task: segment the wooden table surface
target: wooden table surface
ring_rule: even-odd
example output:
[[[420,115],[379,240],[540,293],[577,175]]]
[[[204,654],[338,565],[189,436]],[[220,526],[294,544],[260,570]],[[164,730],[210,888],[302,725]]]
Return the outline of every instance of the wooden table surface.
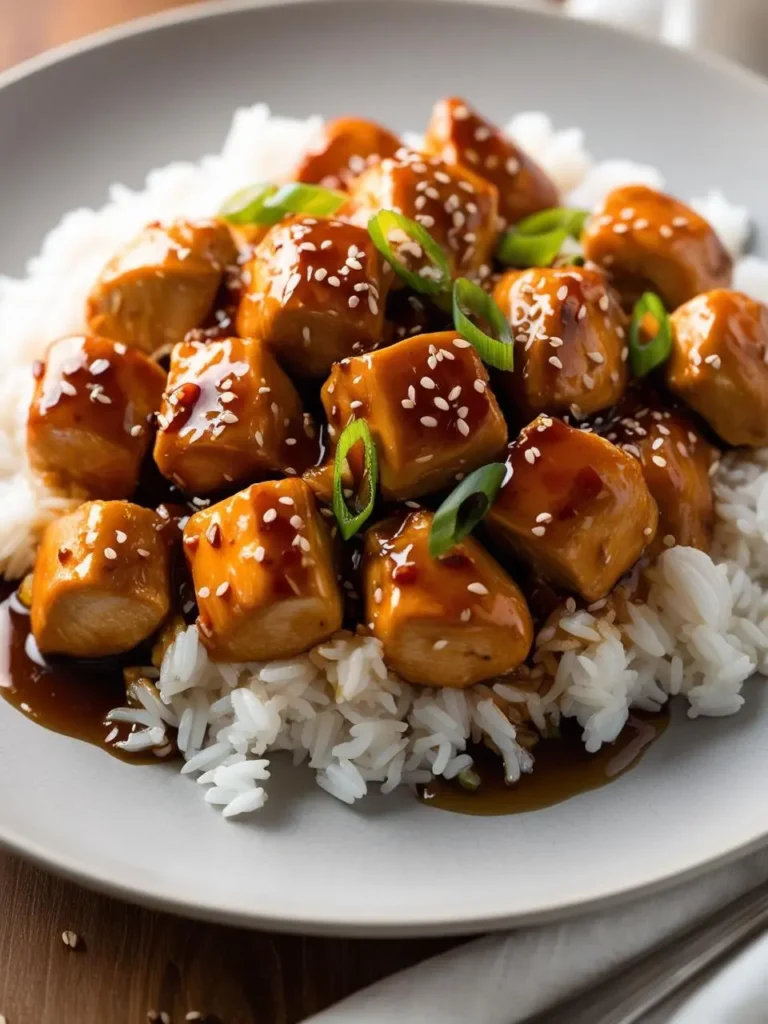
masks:
[[[280,936],[182,920],[171,915],[152,912],[89,892],[0,852],[0,1024],[145,1024],[152,1020],[178,1024],[195,1011],[211,1024],[292,1024],[376,980],[455,944],[456,940],[356,941]],[[0,70],[53,46],[129,18],[180,5],[186,0],[0,0]],[[66,930],[79,936],[74,951],[61,940]]]

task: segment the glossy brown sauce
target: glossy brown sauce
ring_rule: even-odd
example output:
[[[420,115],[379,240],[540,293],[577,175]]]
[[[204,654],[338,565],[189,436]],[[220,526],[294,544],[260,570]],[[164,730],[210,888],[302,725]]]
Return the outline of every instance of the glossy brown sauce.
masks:
[[[126,753],[117,744],[127,738],[133,727],[125,723],[106,722],[108,711],[127,704],[122,668],[116,660],[98,662],[58,661],[54,664],[39,663],[26,653],[30,632],[29,617],[14,595],[15,586],[0,582],[0,638],[9,635],[9,643],[0,653],[0,696],[33,721],[51,730],[92,744],[129,763],[136,764],[157,763],[157,758],[150,752]]]
[[[580,738],[580,729],[566,722],[561,738],[541,741],[534,748],[535,765],[532,773],[523,775],[516,784],[509,786],[504,781],[502,766],[498,757],[483,747],[474,750],[475,768],[481,779],[480,787],[474,791],[463,789],[458,782],[436,779],[420,789],[420,799],[430,806],[459,813],[479,815],[501,815],[528,812],[548,807],[580,794],[606,785],[636,766],[651,744],[662,735],[669,722],[667,711],[657,714],[633,713],[623,731],[613,744],[606,745],[596,754],[586,753]]]

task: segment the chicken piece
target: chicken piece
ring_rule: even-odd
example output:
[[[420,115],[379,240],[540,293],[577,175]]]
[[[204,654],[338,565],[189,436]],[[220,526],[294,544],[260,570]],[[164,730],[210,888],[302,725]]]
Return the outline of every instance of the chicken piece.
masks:
[[[613,283],[628,309],[647,290],[657,292],[668,308],[673,309],[703,291],[730,284],[732,261],[711,225],[693,210],[678,200],[644,185],[619,187],[608,195],[602,208],[587,220],[582,238],[585,257],[609,271]]]
[[[375,636],[383,643],[385,662],[411,683],[434,686],[463,688],[514,669],[527,658],[533,638],[533,624],[523,595],[509,575],[475,540],[469,537],[438,559],[430,556],[428,544],[433,514],[421,511],[390,519],[369,530],[366,535],[363,574],[366,603],[366,618]]]
[[[163,522],[154,511],[123,501],[92,501],[51,522],[44,531],[35,564],[32,589],[31,630],[42,654],[62,654],[80,658],[106,657],[129,651],[158,630],[170,609],[170,548],[162,534]]]
[[[178,220],[166,225],[152,223],[131,243],[117,254],[102,271],[87,300],[86,317],[91,331],[152,353],[181,341],[188,331],[201,325],[211,310],[226,268],[237,261],[237,252],[228,228],[223,222]]]
[[[580,267],[564,267],[556,269],[534,268],[506,273],[495,288],[493,297],[510,323],[512,335],[516,339],[514,372],[499,374],[493,385],[509,398],[516,413],[524,423],[541,413],[587,415],[609,407],[619,400],[627,384],[626,319],[617,297],[600,270]]]
[[[303,412],[301,398],[262,340],[230,338],[209,343],[183,342],[174,346],[154,451],[155,460],[161,473],[189,493],[206,494],[234,483],[262,478],[277,473],[299,474],[318,459],[318,441],[312,419]]]
[[[362,118],[342,117],[325,122],[320,138],[304,155],[291,177],[294,181],[318,184],[331,189],[347,189],[356,176],[385,157],[393,157],[401,145],[398,138],[380,125]]]
[[[658,514],[637,460],[599,436],[542,415],[526,427],[508,449],[506,479],[485,521],[494,535],[549,580],[581,594],[589,602],[605,596],[621,576],[638,560],[656,534]]]
[[[498,232],[498,191],[495,186],[468,168],[451,165],[436,157],[429,157],[401,149],[396,158],[385,159],[359,176],[350,188],[350,203],[340,211],[354,223],[366,228],[370,218],[383,209],[396,210],[421,224],[444,250],[455,274],[485,276],[488,272]]]
[[[673,339],[672,353],[666,365],[666,379],[668,387],[704,418],[718,435],[730,445],[760,447],[768,445],[768,308],[740,292],[718,289],[692,299],[673,313],[671,318]]]
[[[74,336],[54,342],[47,350],[45,361],[34,366],[35,385],[27,422],[27,450],[30,463],[36,471],[46,476],[54,487],[75,493],[82,497],[121,498],[131,496],[136,488],[142,461],[151,439],[150,417],[159,409],[166,377],[165,372],[140,351],[128,348],[122,343],[91,336]]]
[[[184,529],[184,549],[193,577],[198,604],[200,636],[213,660],[239,662],[293,657],[329,637],[342,625],[343,603],[333,564],[330,537],[308,486],[298,478],[256,484],[192,516]]]
[[[527,216],[560,205],[557,187],[541,168],[494,125],[482,117],[462,99],[447,98],[439,101],[434,107],[424,140],[424,149],[426,153],[439,157],[448,163],[467,166],[497,187],[499,196],[499,213],[506,224],[513,224]]]
[[[474,347],[453,331],[414,337],[366,356],[337,363],[322,390],[322,400],[328,419],[331,439],[336,438],[351,419],[366,418],[377,447],[380,489],[385,499],[404,500],[434,491],[452,483],[458,473],[466,473],[502,455],[507,436],[506,424],[488,382],[487,372]]]
[[[709,472],[716,452],[704,438],[692,420],[681,411],[669,408],[669,402],[662,403],[650,392],[628,394],[601,432],[607,439],[638,460],[647,486],[658,508],[659,517],[657,534],[648,552],[654,557],[675,544],[694,547],[704,551],[710,551],[714,522],[714,502]]]
[[[277,224],[257,248],[246,270],[246,288],[237,314],[237,327],[239,335],[259,337],[267,342],[278,359],[288,371],[302,377],[326,376],[334,361],[375,348],[382,340],[385,300],[392,272],[384,272],[384,263],[365,229],[336,220],[294,217]]]

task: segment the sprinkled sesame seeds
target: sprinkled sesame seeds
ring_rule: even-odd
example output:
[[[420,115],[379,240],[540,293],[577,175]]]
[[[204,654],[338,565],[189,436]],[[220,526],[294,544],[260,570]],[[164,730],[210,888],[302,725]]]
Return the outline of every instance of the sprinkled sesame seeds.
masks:
[[[264,523],[269,523],[274,521],[277,517],[277,512],[275,508],[270,508],[264,512],[262,518]]]
[[[525,450],[524,456],[526,460],[529,464],[535,464],[536,457],[534,453],[534,449],[530,448]]]
[[[117,542],[122,545],[127,539],[127,535],[124,531],[120,530],[116,530],[115,534]]]
[[[420,423],[424,426],[428,428],[432,428],[437,427],[438,423],[437,419],[432,416],[422,416],[420,419]]]
[[[704,363],[711,365],[715,369],[720,369],[722,364],[721,362],[721,358],[718,354],[714,353],[704,358]]]
[[[560,301],[564,301],[568,296],[569,289],[567,285],[562,285],[558,290],[556,294],[556,298]]]
[[[396,608],[399,603],[401,595],[401,592],[399,588],[394,588],[391,599],[391,604],[392,608]]]
[[[232,411],[226,410],[221,414],[220,419],[222,423],[229,424],[233,424],[239,422],[239,418]]]
[[[511,157],[506,160],[505,165],[505,169],[509,175],[513,175],[517,174],[520,169],[520,164],[518,160],[513,157]]]
[[[561,361],[558,356],[554,355],[548,358],[548,363],[558,369],[562,369],[563,365]]]
[[[285,505],[292,506],[295,504],[294,499],[288,496],[282,496],[278,498],[279,503]]]
[[[643,530],[643,535],[646,537],[650,537],[653,533],[653,529],[650,527],[645,527]]]
[[[666,467],[667,463],[665,459],[661,456],[657,455],[653,455],[652,458],[653,463],[659,467],[662,468]]]
[[[383,599],[383,591],[381,587],[377,587],[374,592],[373,596],[375,604],[380,604]]]
[[[229,581],[224,581],[216,588],[215,594],[217,597],[221,597],[225,595],[229,589]]]
[[[467,424],[466,420],[462,419],[457,419],[456,426],[459,432],[465,437],[469,435],[470,431],[469,425]]]
[[[125,355],[127,352],[127,347],[124,343],[116,342],[113,346],[114,352],[119,355]]]
[[[117,554],[115,550],[111,547],[107,547],[104,551],[105,557],[110,560],[114,560],[117,558]]]
[[[664,438],[656,438],[652,443],[651,447],[654,451],[659,449],[664,443]]]
[[[61,380],[59,386],[62,393],[71,397],[77,394],[77,390],[74,385],[71,384],[71,382],[65,380]]]
[[[478,581],[470,583],[467,587],[467,590],[473,593],[481,596],[485,596],[489,594],[489,590],[485,585]]]
[[[672,225],[675,227],[684,227],[688,225],[689,221],[685,216],[678,216],[672,219]]]
[[[137,553],[140,557],[144,558],[148,558],[150,556],[150,552],[147,550],[142,548],[138,548],[140,549],[137,549]]]
[[[304,525],[304,521],[301,516],[297,514],[290,517],[289,522],[292,527],[297,530],[301,529]]]
[[[672,236],[673,232],[672,228],[667,225],[662,225],[659,229],[660,235],[665,238],[669,238]]]
[[[534,526],[531,530],[531,533],[536,536],[541,537],[545,536],[546,532],[546,527],[542,525],[538,526]]]
[[[541,512],[536,517],[536,523],[546,523],[551,521],[553,517],[551,513],[545,512]]]
[[[358,295],[353,295],[349,297],[348,302],[349,307],[354,309],[359,305],[360,299]]]
[[[197,592],[197,596],[204,599],[210,597],[210,590],[208,586],[204,586],[199,588]]]
[[[403,408],[408,409],[412,409],[415,407],[415,403],[411,400],[406,398],[401,400],[401,404]]]
[[[471,609],[467,608],[462,610],[460,614],[460,619],[462,622],[466,622],[470,621],[472,613]]]
[[[72,949],[76,949],[79,943],[79,936],[74,931],[66,930],[62,932],[61,938],[64,945]]]
[[[263,546],[259,545],[256,549],[254,553],[254,557],[257,562],[263,562],[266,552]]]
[[[435,389],[436,385],[433,379],[427,376],[423,376],[420,380],[421,386],[426,389]]]
[[[461,338],[455,338],[452,342],[453,346],[460,349],[465,349],[471,347],[471,343],[465,339]]]
[[[607,294],[603,294],[600,298],[598,302],[599,308],[604,312],[608,310],[610,302]]]
[[[108,360],[103,358],[100,358],[95,360],[90,364],[89,371],[91,375],[96,376],[102,374],[109,368],[110,364]]]
[[[436,641],[433,645],[433,650],[439,651],[445,648],[448,644],[447,640],[442,639]]]
[[[617,234],[623,234],[628,232],[629,226],[625,223],[615,223],[612,228],[613,232]]]
[[[443,411],[449,411],[450,407],[448,402],[443,398],[437,395],[433,400],[435,406],[439,409]]]
[[[328,271],[324,268],[318,268],[314,274],[315,280],[322,282],[328,275]]]

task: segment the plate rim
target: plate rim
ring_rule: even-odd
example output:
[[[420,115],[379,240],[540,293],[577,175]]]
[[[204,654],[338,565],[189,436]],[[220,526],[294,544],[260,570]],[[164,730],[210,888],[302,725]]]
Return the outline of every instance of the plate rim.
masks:
[[[150,886],[116,879],[107,871],[86,869],[79,862],[0,824],[0,850],[16,855],[77,884],[110,896],[155,909],[190,917],[249,928],[265,928],[277,932],[358,937],[461,935],[555,921],[620,904],[668,889],[753,853],[768,844],[768,824],[760,835],[678,869],[671,866],[664,874],[648,882],[625,886],[581,899],[563,899],[534,910],[519,912],[500,910],[497,914],[453,917],[450,912],[425,918],[389,917],[366,912],[336,916],[232,908],[205,901],[204,894],[182,896],[165,894]],[[205,0],[197,3],[142,16],[57,46],[0,72],[0,90],[4,90],[40,72],[93,51],[165,28],[260,9],[326,4],[406,5],[410,0]],[[650,54],[659,49],[674,51],[679,60],[726,76],[761,95],[768,105],[768,79],[717,55],[690,51],[621,27],[573,18],[572,31],[632,41]],[[543,21],[568,17],[562,11],[534,8],[501,0],[419,0],[422,4],[507,10],[511,16]]]

